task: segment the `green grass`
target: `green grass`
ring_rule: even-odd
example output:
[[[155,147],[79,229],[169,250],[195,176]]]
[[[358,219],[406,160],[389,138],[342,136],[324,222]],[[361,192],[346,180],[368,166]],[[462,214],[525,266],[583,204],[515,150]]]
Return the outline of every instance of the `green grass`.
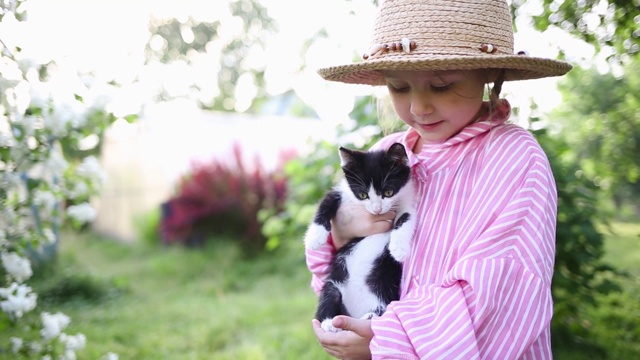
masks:
[[[640,222],[629,223],[617,222],[613,222],[610,227],[601,227],[600,230],[605,236],[606,240],[604,244],[605,255],[603,260],[617,268],[628,271],[637,281],[640,277]]]
[[[62,311],[73,319],[66,331],[70,334],[83,333],[87,338],[86,348],[78,352],[78,359],[97,359],[109,352],[116,352],[121,359],[249,359],[328,359],[317,343],[310,324],[316,305],[316,298],[309,286],[310,276],[304,262],[301,244],[253,259],[244,258],[235,247],[223,242],[197,250],[174,247],[154,247],[146,245],[127,245],[93,236],[65,234],[61,243],[59,259],[54,269],[48,269],[45,276],[36,277],[28,283],[40,293],[39,311]],[[625,292],[601,298],[603,305],[584,315],[600,345],[609,350],[611,359],[640,358],[640,307],[637,300],[640,296],[640,223],[614,223],[611,228],[614,232],[604,229],[606,256],[603,260],[632,275],[623,283]],[[560,348],[555,359],[584,359],[590,357]],[[0,347],[7,343],[12,331],[0,330]]]
[[[43,292],[40,311],[62,311],[73,319],[66,331],[70,334],[83,333],[87,338],[87,348],[78,352],[78,359],[97,359],[109,352],[115,352],[123,359],[326,359],[313,334],[310,321],[315,311],[316,298],[309,286],[310,276],[304,262],[303,253],[271,254],[250,260],[242,257],[235,248],[223,243],[200,250],[126,245],[87,236],[66,235],[61,243],[60,256],[55,273],[44,281],[35,280],[31,285]],[[102,288],[99,298],[52,291],[62,283],[71,290],[81,288],[87,290],[79,294],[91,293],[91,289]],[[2,331],[0,344],[5,344],[10,334]]]
[[[584,315],[584,322],[591,333],[591,337],[596,340],[599,345],[608,352],[608,359],[640,359],[640,222],[612,222],[608,228],[603,226],[599,229],[605,238],[604,245],[605,254],[602,260],[609,265],[629,275],[618,280],[623,290],[606,295],[597,296],[598,306],[594,308],[589,308]],[[562,359],[585,359],[585,357],[566,356]]]

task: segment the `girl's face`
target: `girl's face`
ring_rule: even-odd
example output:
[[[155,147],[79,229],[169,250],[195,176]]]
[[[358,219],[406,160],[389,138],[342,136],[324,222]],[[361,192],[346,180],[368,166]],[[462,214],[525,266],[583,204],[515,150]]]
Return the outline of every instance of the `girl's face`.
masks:
[[[413,71],[383,71],[394,108],[399,117],[408,125],[417,131],[422,139],[416,145],[418,150],[425,143],[436,143],[443,142],[455,135],[463,128],[472,122],[481,115],[484,87],[486,83],[486,74],[481,71],[449,71],[435,72]]]

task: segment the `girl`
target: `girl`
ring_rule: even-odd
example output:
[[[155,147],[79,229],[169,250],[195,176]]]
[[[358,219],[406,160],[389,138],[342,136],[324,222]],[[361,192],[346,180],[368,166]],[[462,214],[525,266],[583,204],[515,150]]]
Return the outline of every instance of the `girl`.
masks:
[[[557,196],[554,179],[546,156],[533,136],[523,128],[505,122],[510,114],[510,103],[498,97],[503,81],[532,79],[566,74],[572,67],[564,62],[513,53],[513,35],[510,11],[505,0],[387,0],[382,3],[376,22],[371,48],[358,63],[319,69],[320,76],[330,81],[387,86],[396,113],[408,127],[407,131],[387,136],[373,147],[384,148],[399,141],[407,148],[417,191],[418,227],[414,235],[412,251],[404,262],[400,300],[391,303],[381,317],[365,320],[339,316],[333,319],[334,327],[348,331],[324,332],[317,321],[313,320],[313,328],[320,343],[331,356],[345,359],[551,359],[550,322],[553,312],[551,289],[555,251]],[[332,225],[331,241],[317,250],[306,249],[307,263],[312,275],[312,287],[317,293],[321,289],[332,255],[347,239],[390,230],[393,213],[374,216],[341,208]],[[488,84],[494,84],[485,102],[483,93]]]

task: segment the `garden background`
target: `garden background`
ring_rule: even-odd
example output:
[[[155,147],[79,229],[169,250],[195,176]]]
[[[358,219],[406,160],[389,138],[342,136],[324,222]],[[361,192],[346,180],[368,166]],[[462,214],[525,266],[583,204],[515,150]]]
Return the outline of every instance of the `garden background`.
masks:
[[[24,0],[3,1],[0,22],[2,118],[0,122],[0,250],[4,267],[0,269],[0,358],[159,359],[327,359],[314,339],[310,324],[316,301],[304,261],[301,236],[319,198],[339,174],[336,146],[365,147],[384,134],[377,117],[376,99],[381,95],[367,87],[327,83],[314,72],[320,65],[355,60],[367,46],[376,3],[370,0],[303,2],[243,0],[217,2]],[[515,1],[510,1],[516,26],[516,48],[537,56],[564,58],[576,66],[566,77],[505,84],[504,92],[514,106],[514,121],[530,129],[548,153],[558,185],[559,205],[553,327],[554,356],[559,359],[632,359],[640,357],[640,141],[640,9],[635,1]]]

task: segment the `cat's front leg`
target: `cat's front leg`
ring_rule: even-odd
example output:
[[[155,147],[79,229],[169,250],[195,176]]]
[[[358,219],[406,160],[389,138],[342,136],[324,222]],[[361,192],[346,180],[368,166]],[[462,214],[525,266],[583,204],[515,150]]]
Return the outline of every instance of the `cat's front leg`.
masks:
[[[309,225],[309,226],[305,235],[304,240],[305,247],[310,249],[315,250],[319,248],[327,242],[329,234],[329,232],[324,226],[317,224],[313,223]]]
[[[305,247],[315,250],[319,248],[327,242],[329,234],[331,230],[331,221],[335,216],[340,205],[341,201],[341,197],[340,192],[336,190],[332,190],[327,193],[319,204],[313,220],[308,228],[304,238]]]
[[[415,213],[413,212],[405,212],[399,216],[390,234],[389,250],[392,256],[399,262],[403,262],[409,254],[416,224]]]

